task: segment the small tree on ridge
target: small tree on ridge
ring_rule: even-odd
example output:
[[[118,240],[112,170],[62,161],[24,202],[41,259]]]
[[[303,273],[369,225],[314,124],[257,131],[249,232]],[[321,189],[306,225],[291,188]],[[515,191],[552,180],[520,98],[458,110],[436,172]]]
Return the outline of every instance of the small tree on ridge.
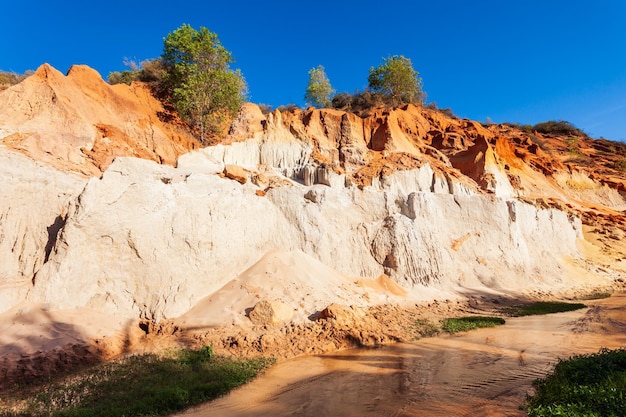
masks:
[[[240,108],[245,98],[246,90],[246,83],[240,71],[230,69],[230,64],[234,62],[232,55],[220,42],[216,34],[203,27],[198,31],[186,24],[168,34],[164,41],[164,49],[161,57],[166,73],[163,82],[166,91],[179,115],[195,129],[202,143],[206,144],[208,134],[217,133],[227,118],[232,118]]]
[[[320,108],[326,108],[331,106],[331,98],[335,91],[332,87],[328,78],[322,65],[319,66],[308,71],[309,81],[304,98],[312,106]]]
[[[422,81],[417,71],[414,70],[410,59],[403,56],[396,55],[384,59],[384,63],[376,67],[370,68],[370,73],[368,78],[369,86],[372,91],[381,93],[386,96],[392,106],[411,103],[416,104],[423,104],[424,100],[424,94],[422,90]]]

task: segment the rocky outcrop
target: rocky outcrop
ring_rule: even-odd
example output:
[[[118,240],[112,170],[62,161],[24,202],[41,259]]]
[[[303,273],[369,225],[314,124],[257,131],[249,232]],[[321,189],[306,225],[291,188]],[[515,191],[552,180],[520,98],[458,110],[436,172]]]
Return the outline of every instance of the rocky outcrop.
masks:
[[[235,165],[225,165],[223,174],[228,178],[235,180],[244,185],[248,180],[248,174],[245,169],[239,166]]]
[[[72,66],[66,76],[45,63],[34,74],[18,84],[0,92],[0,142],[6,146],[59,169],[73,171],[90,176],[99,176],[109,165],[116,156],[133,156],[173,165],[178,156],[196,147],[197,143],[190,134],[173,123],[165,121],[167,115],[161,103],[153,97],[148,87],[138,82],[130,86],[123,84],[112,86],[103,81],[99,74],[91,68],[80,65]]]
[[[270,326],[286,322],[292,319],[294,312],[294,308],[291,306],[279,300],[268,301],[266,300],[262,300],[256,304],[249,313],[250,320],[257,325]]]

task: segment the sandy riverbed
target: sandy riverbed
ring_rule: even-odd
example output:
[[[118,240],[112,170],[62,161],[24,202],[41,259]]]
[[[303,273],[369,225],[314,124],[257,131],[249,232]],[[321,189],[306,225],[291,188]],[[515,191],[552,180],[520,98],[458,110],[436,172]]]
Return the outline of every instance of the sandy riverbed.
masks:
[[[607,299],[587,302],[588,309],[567,313],[509,319],[505,326],[457,335],[427,338],[411,343],[402,343],[375,349],[348,350],[328,355],[303,357],[281,362],[255,381],[223,398],[181,414],[187,417],[214,416],[248,417],[255,416],[365,416],[524,416],[525,412],[520,409],[533,380],[548,373],[557,360],[573,354],[595,352],[603,347],[612,348],[626,346],[626,294],[619,294]]]

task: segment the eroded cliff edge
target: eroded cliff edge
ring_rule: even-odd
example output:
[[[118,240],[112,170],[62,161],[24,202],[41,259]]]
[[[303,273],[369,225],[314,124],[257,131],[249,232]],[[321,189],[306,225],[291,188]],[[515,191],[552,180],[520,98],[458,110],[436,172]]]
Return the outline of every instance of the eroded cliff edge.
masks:
[[[36,308],[46,311],[80,311],[86,309],[103,317],[116,317],[112,332],[174,320],[177,327],[254,326],[249,312],[262,301],[280,304],[284,321],[306,322],[332,303],[362,307],[383,303],[399,305],[465,296],[473,292],[529,293],[615,285],[624,279],[624,250],[619,242],[624,234],[624,178],[613,162],[603,164],[598,158],[609,144],[578,137],[577,158],[573,159],[563,138],[541,136],[503,125],[484,126],[477,122],[453,118],[435,110],[410,105],[393,110],[375,109],[360,115],[334,110],[298,110],[265,114],[248,102],[219,145],[194,150],[193,140],[176,125],[159,119],[162,112],[143,84],[109,87],[90,69],[78,67],[65,76],[45,65],[26,81],[0,93],[1,173],[3,180],[0,214],[2,231],[0,242],[0,310],[14,319]]]

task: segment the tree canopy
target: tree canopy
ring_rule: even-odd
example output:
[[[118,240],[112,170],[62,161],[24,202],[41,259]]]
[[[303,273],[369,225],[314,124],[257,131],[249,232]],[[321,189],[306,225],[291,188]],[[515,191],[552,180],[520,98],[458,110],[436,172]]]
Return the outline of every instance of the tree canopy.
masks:
[[[370,68],[370,73],[368,79],[370,89],[375,92],[381,93],[386,96],[391,105],[395,106],[408,103],[419,104],[423,104],[424,100],[424,94],[422,90],[422,81],[417,71],[414,70],[410,59],[403,56],[394,55],[385,59],[383,63],[377,67]]]
[[[245,81],[239,70],[232,70],[230,66],[234,61],[231,53],[221,43],[216,35],[203,26],[199,31],[185,24],[168,34],[164,41],[163,53],[161,57],[166,73],[163,79],[163,85],[174,107],[182,118],[188,122],[196,131],[202,143],[206,143],[208,135],[219,131],[225,120],[234,116],[244,101],[247,89]]]
[[[330,107],[331,105],[331,98],[335,91],[332,87],[328,78],[322,65],[319,66],[308,71],[309,80],[304,97],[308,104],[319,108]]]

